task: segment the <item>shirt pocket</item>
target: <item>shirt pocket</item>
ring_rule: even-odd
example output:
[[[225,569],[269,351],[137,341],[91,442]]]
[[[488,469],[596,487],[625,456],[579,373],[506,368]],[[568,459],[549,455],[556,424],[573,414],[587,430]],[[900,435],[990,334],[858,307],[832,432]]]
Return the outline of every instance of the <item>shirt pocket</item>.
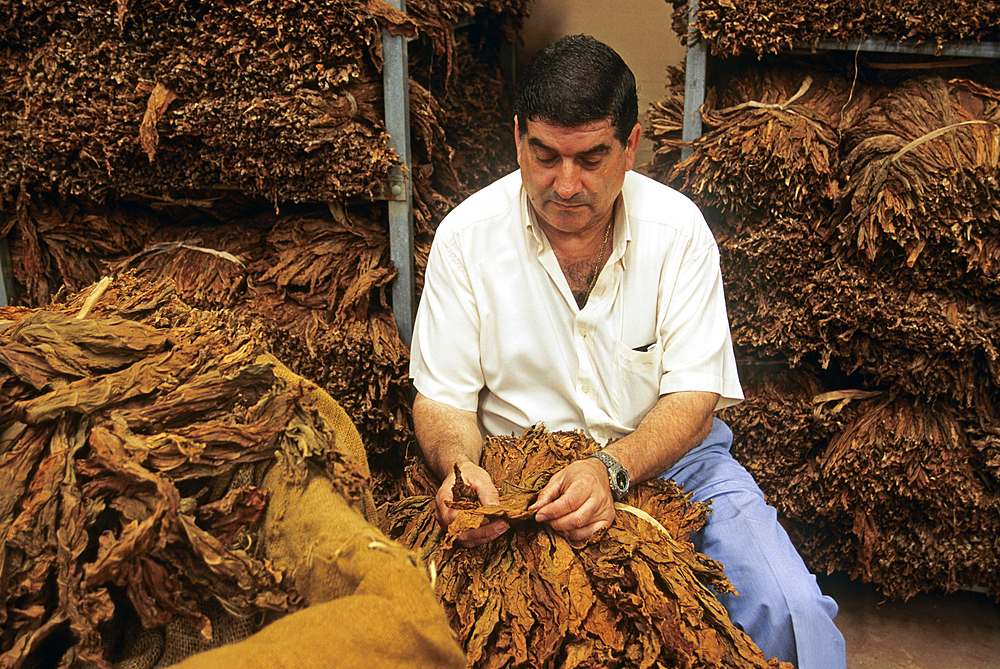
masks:
[[[617,417],[624,425],[635,428],[645,415],[655,404],[659,397],[660,381],[663,373],[661,361],[662,349],[660,342],[655,342],[645,350],[635,350],[618,341],[615,346],[612,398]]]

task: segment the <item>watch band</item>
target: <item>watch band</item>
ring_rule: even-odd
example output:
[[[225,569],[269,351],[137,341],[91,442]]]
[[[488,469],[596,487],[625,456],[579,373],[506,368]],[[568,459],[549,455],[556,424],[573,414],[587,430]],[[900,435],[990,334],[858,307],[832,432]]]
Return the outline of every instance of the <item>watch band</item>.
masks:
[[[599,460],[605,465],[608,471],[609,484],[612,494],[616,501],[620,501],[628,492],[630,485],[630,478],[626,469],[612,456],[608,453],[602,450],[595,453],[590,456]]]

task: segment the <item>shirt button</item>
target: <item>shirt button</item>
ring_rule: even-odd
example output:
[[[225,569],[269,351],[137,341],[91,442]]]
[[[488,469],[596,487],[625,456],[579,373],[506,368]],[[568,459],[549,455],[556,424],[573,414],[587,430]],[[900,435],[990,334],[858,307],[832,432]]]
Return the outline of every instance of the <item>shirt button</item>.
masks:
[[[589,393],[590,389],[588,385],[585,384],[581,386],[581,389],[584,394],[585,394]]]
[[[585,338],[587,336],[587,332],[586,329],[581,327],[578,331],[580,335],[580,336]]]

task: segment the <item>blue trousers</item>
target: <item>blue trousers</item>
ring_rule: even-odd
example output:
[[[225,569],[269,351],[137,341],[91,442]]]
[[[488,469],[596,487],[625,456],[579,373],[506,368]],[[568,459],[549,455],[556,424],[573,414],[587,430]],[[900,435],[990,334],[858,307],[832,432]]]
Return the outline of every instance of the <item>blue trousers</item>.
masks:
[[[722,563],[726,574],[739,594],[718,596],[730,617],[761,649],[766,656],[793,663],[799,669],[846,669],[846,651],[843,637],[833,622],[839,608],[833,599],[824,595],[777,519],[775,509],[767,505],[763,494],[749,473],[731,456],[732,432],[724,422],[716,418],[709,436],[661,477],[675,481],[698,502],[712,501],[706,526],[692,537],[697,550]]]

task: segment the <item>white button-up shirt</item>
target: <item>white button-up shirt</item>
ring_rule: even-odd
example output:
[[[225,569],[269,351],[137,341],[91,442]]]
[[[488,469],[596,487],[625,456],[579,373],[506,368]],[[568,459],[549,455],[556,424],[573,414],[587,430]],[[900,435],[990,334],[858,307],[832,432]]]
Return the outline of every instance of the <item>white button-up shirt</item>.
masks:
[[[583,310],[578,307],[549,242],[535,221],[517,171],[475,194],[453,210],[438,228],[430,254],[412,340],[410,374],[418,391],[430,399],[478,413],[481,428],[490,436],[518,434],[540,421],[551,430],[582,429],[602,443],[632,432],[662,394],[693,390],[719,393],[718,409],[743,400],[733,353],[716,243],[698,208],[682,194],[636,173],[628,172],[616,207],[613,249]]]

